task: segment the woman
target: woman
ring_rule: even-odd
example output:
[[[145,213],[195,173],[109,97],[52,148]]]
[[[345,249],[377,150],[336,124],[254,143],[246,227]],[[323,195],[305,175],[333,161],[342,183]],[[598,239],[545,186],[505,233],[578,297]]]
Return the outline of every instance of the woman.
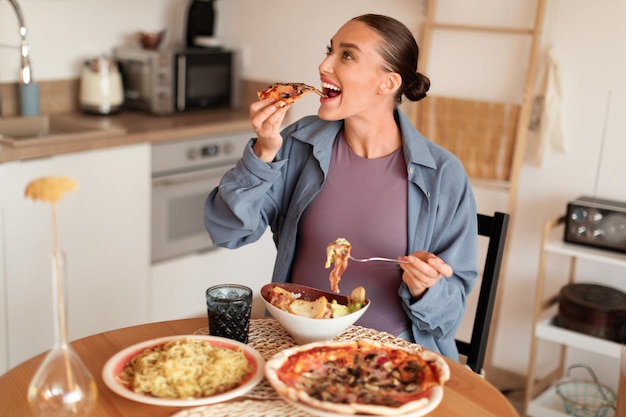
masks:
[[[403,96],[416,102],[425,96],[430,84],[428,78],[417,72],[418,47],[410,31],[401,23],[389,17],[369,14],[357,17],[345,23],[332,38],[325,58],[319,67],[322,88],[327,97],[321,98],[318,116],[308,116],[279,131],[288,107],[278,108],[270,98],[250,105],[251,123],[256,135],[235,167],[223,177],[219,187],[211,192],[205,205],[205,225],[216,245],[233,248],[255,241],[270,227],[277,247],[277,256],[272,280],[293,282],[329,290],[328,271],[324,267],[326,245],[340,237],[350,241],[354,257],[384,256],[409,261],[401,264],[350,262],[339,286],[346,294],[359,285],[364,286],[373,304],[357,324],[378,329],[406,338],[454,359],[458,358],[454,338],[465,309],[466,298],[477,278],[477,234],[475,201],[466,173],[456,157],[421,136],[397,107]]]

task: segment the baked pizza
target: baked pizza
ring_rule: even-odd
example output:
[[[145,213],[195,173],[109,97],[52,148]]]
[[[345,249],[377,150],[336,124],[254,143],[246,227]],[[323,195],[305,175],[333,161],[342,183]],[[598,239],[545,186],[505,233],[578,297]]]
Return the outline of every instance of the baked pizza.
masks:
[[[321,91],[314,87],[303,83],[276,83],[267,87],[265,90],[257,92],[257,96],[262,100],[270,98],[276,100],[275,105],[281,107],[292,104],[296,100],[309,93],[314,92],[322,97],[327,97]]]
[[[339,238],[334,242],[332,242],[327,245],[326,254],[327,255],[326,259],[325,268],[329,269],[333,264],[333,268],[330,273],[329,277],[331,290],[337,293],[341,292],[338,285],[342,275],[347,268],[351,249],[351,244],[344,238]]]
[[[292,401],[319,410],[341,414],[355,414],[397,416],[428,408],[433,409],[441,400],[444,385],[450,376],[448,365],[441,356],[430,351],[417,351],[370,340],[319,342],[292,348],[278,353],[266,363],[265,371],[267,379],[279,394]]]

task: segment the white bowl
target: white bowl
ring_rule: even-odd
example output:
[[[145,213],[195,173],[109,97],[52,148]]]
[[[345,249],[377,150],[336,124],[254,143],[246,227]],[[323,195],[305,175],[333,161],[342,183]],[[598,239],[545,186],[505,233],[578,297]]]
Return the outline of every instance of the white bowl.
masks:
[[[301,285],[289,283],[271,283],[264,285],[261,289],[261,297],[268,311],[295,340],[300,345],[312,342],[330,340],[356,322],[365,312],[369,307],[371,303],[369,299],[364,307],[354,312],[347,315],[335,318],[312,318],[300,316],[280,309],[273,305],[268,300],[268,295],[271,288],[277,286],[281,287],[290,292],[301,295],[300,299],[311,301],[315,300],[324,295],[330,303],[334,298],[340,304],[347,304],[347,297],[342,295],[323,291],[313,288]]]

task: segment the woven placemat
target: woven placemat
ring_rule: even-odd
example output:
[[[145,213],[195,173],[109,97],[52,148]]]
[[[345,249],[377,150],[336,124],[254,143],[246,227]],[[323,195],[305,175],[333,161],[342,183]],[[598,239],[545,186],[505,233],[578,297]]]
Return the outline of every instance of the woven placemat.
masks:
[[[237,400],[210,405],[197,407],[181,411],[171,417],[270,417],[310,417],[314,415],[298,409],[281,399],[260,401],[256,400],[249,400]]]
[[[265,417],[308,417],[312,415],[293,406],[282,399],[264,378],[256,387],[247,393],[230,401],[187,409],[173,414],[172,417],[224,417],[228,416]],[[250,324],[248,345],[255,349],[267,360],[280,351],[297,345],[295,341],[275,319],[252,319]],[[410,349],[421,349],[418,345],[405,341],[387,333],[352,325],[335,337],[335,340],[353,340],[368,339]],[[206,335],[210,334],[208,328],[200,328],[193,334]]]

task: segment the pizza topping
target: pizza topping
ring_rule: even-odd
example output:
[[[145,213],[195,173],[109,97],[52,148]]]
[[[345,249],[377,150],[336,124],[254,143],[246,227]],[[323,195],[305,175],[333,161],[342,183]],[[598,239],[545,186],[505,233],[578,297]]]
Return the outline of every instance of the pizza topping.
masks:
[[[262,100],[270,98],[275,100],[275,105],[278,107],[283,107],[292,103],[298,99],[309,93],[314,92],[322,97],[326,97],[326,95],[315,87],[302,83],[276,83],[267,87],[265,90],[257,92],[257,96]]]
[[[445,384],[449,377],[449,369],[441,357],[430,352],[411,351],[366,340],[361,340],[336,344],[320,345],[296,352],[288,356],[276,370],[276,375],[280,382],[289,387],[284,393],[288,395],[295,395],[297,399],[318,407],[331,410],[348,405],[351,410],[365,412],[372,410],[377,413],[387,409],[398,409],[408,407],[420,408],[427,404],[433,387]]]
[[[308,384],[309,394],[313,397],[325,401],[351,403],[351,402],[372,403],[380,405],[397,406],[403,403],[401,398],[406,394],[414,394],[420,391],[420,386],[411,379],[422,369],[414,362],[409,362],[405,365],[405,369],[410,369],[407,379],[402,379],[402,375],[391,361],[379,354],[371,354],[364,357],[357,357],[358,360],[353,363],[328,362],[323,365],[301,375],[305,378],[304,386]]]
[[[326,269],[330,268],[331,264],[335,264],[330,273],[329,278],[332,291],[339,293],[339,288],[338,284],[348,265],[348,260],[350,255],[351,245],[345,238],[338,238],[335,242],[331,242],[327,246],[326,252],[327,256],[325,266]]]

